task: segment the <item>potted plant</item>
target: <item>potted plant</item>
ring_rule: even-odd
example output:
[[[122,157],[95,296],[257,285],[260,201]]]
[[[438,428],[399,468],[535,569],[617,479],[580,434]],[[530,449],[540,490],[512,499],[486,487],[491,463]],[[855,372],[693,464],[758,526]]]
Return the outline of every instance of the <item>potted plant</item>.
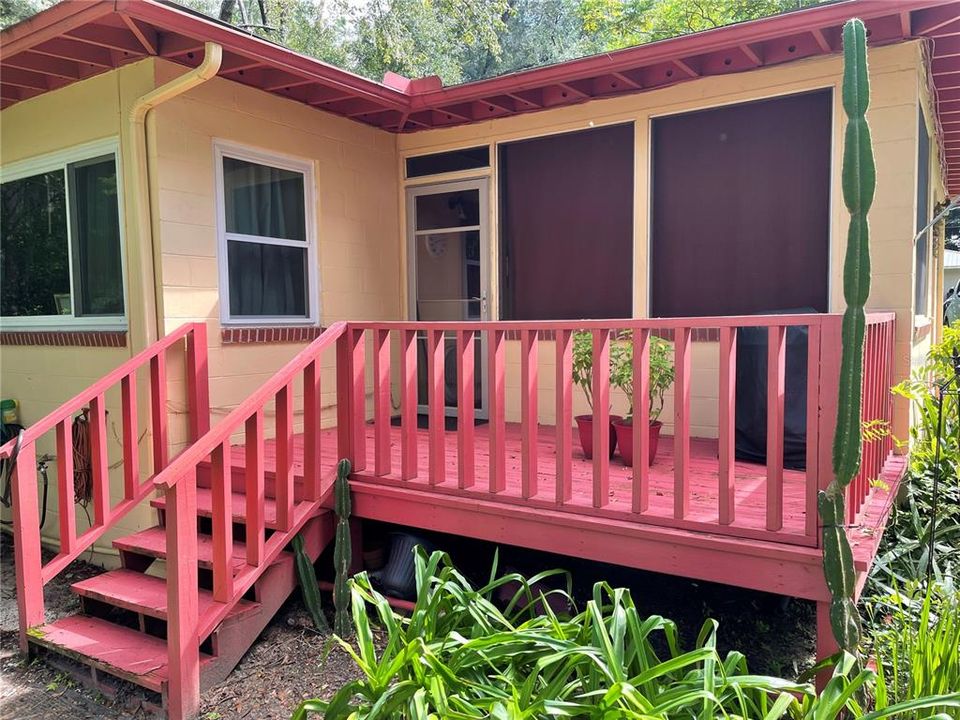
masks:
[[[675,376],[671,344],[664,339],[651,335],[649,342],[649,427],[649,452],[648,463],[652,465],[655,458],[662,424],[658,419],[663,408],[665,392],[673,384]],[[628,402],[628,416],[613,422],[624,464],[631,467],[633,463],[633,412],[634,404],[633,381],[633,350],[632,333],[626,332],[611,346],[611,385],[619,389],[626,395]]]
[[[589,407],[593,411],[592,380],[592,362],[593,358],[592,337],[591,333],[584,331],[574,333],[573,341],[572,366],[572,380],[583,392]],[[593,418],[592,414],[574,416],[578,428],[581,447],[585,458],[591,459],[593,450],[593,430],[592,426]],[[610,415],[610,429],[609,454],[612,458],[615,452],[617,439],[613,423],[617,420],[622,420],[621,416]]]

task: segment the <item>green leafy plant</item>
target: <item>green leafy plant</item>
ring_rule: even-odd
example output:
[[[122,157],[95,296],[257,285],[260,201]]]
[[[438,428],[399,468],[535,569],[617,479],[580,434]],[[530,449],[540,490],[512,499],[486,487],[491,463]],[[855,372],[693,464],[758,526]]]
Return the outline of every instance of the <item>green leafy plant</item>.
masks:
[[[334,553],[335,579],[333,597],[335,610],[334,631],[339,637],[348,637],[351,631],[350,618],[351,597],[348,582],[352,560],[352,551],[349,522],[351,511],[351,503],[349,483],[349,475],[351,471],[351,462],[343,458],[338,464],[335,485],[335,511],[337,518]]]
[[[665,393],[674,384],[675,376],[672,345],[664,339],[651,335],[649,339],[649,419],[651,423],[657,421],[663,409]],[[619,389],[626,395],[628,402],[628,412],[624,422],[631,422],[634,410],[633,365],[633,351],[632,332],[628,331],[621,334],[611,347],[611,385]]]
[[[313,563],[305,551],[303,537],[299,534],[294,537],[292,544],[294,551],[296,568],[304,602],[311,616],[314,625],[317,630],[325,632],[330,629],[323,614],[318,584]]]
[[[593,410],[592,382],[593,360],[592,335],[585,331],[574,332],[573,338],[572,359],[572,381],[583,393],[590,409]]]
[[[749,674],[745,657],[734,650],[722,658],[717,649],[717,622],[707,619],[692,650],[682,650],[674,622],[658,616],[640,618],[629,591],[598,582],[583,609],[560,615],[552,609],[551,596],[573,606],[568,590],[535,591],[544,579],[566,576],[555,569],[527,579],[515,574],[497,575],[496,561],[487,585],[476,589],[440,552],[427,555],[418,547],[414,558],[418,596],[410,617],[398,616],[362,572],[351,581],[355,643],[340,641],[364,676],[342,688],[327,701],[307,700],[294,712],[293,720],[304,720],[312,713],[322,713],[326,720],[384,718],[477,718],[516,719],[552,717],[665,719],[682,718],[735,718],[771,720],[783,717],[831,720],[845,715],[874,720],[928,707],[960,708],[960,693],[919,700],[866,713],[854,696],[875,679],[871,670],[859,670],[852,655],[842,655],[824,692],[817,696],[807,683]],[[518,588],[504,609],[492,600],[505,585]],[[368,611],[380,622],[383,637],[375,638]]]
[[[933,583],[924,591],[922,583],[912,582],[905,591],[894,590],[890,595],[874,598],[868,605],[868,616],[871,622],[871,642],[876,661],[877,678],[875,692],[877,707],[884,707],[893,702],[902,702],[954,691],[960,687],[960,594],[949,579],[946,583]],[[941,712],[956,718],[960,717],[960,709],[929,707],[903,715],[903,719],[928,717]]]
[[[837,418],[833,449],[833,478],[827,488],[819,493],[818,506],[822,524],[822,548],[825,579],[831,594],[830,620],[833,634],[841,649],[855,653],[860,641],[862,627],[854,600],[855,578],[852,553],[844,526],[845,514],[844,492],[860,468],[862,435],[861,427],[862,371],[865,331],[865,305],[870,288],[869,232],[867,214],[873,199],[876,178],[870,130],[865,116],[869,103],[869,78],[866,47],[866,31],[862,21],[852,18],[843,27],[843,75],[842,102],[848,120],[845,133],[842,173],[843,199],[850,215],[844,270],[844,295],[847,306],[843,316],[841,361]]]

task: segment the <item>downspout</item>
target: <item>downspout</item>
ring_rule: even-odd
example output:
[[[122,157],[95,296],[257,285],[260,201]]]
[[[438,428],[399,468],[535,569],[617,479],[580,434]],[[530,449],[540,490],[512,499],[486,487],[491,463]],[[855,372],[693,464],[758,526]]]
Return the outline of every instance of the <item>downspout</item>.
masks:
[[[149,345],[163,335],[161,252],[159,239],[154,231],[155,215],[151,193],[157,185],[155,164],[150,162],[148,154],[156,149],[155,119],[150,111],[167,100],[174,98],[216,76],[220,68],[222,59],[222,46],[206,41],[204,59],[198,67],[154,89],[137,99],[131,107],[128,118],[132,160],[129,170],[133,198],[137,240],[140,250],[140,274],[144,295],[145,345]],[[151,286],[153,290],[152,295],[145,290]]]

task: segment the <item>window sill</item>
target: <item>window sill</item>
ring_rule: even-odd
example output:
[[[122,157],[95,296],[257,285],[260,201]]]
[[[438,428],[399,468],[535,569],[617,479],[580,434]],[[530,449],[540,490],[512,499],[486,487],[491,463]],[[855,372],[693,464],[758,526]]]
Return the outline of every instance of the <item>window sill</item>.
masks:
[[[0,346],[36,346],[59,347],[127,347],[127,330],[45,330],[5,329],[0,331]]]
[[[933,324],[931,318],[926,316],[915,316],[914,319],[913,330],[914,342],[922,339],[931,333]]]
[[[309,342],[317,338],[326,328],[314,325],[301,326],[291,326],[253,327],[247,326],[221,327],[221,341],[223,345],[236,344],[268,344]]]

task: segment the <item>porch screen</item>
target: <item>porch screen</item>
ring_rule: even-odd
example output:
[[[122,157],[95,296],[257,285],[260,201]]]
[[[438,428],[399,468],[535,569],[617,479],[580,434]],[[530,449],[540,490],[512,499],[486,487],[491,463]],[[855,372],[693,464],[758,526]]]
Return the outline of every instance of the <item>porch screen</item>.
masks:
[[[652,317],[747,314],[808,307],[828,311],[829,235],[832,93],[827,90],[655,119],[652,126],[652,157],[650,295]]]
[[[627,124],[504,144],[499,147],[499,175],[502,318],[519,320],[630,317],[632,305],[634,125]]]

